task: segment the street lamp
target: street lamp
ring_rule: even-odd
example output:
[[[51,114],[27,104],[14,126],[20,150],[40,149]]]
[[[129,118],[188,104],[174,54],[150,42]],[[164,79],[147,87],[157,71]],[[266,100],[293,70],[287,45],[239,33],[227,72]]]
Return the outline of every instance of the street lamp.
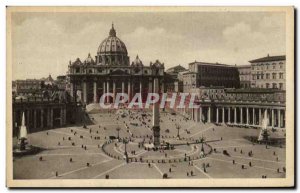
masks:
[[[118,133],[118,137],[117,137],[119,141],[119,132],[121,129],[122,128],[118,127],[116,129]]]
[[[202,152],[204,152],[204,149],[203,144],[205,140],[206,139],[202,136],[200,139],[200,143],[202,144],[201,149]]]
[[[177,138],[180,139],[179,131],[181,128],[182,127],[178,124],[175,124],[175,126],[178,132],[177,133]]]

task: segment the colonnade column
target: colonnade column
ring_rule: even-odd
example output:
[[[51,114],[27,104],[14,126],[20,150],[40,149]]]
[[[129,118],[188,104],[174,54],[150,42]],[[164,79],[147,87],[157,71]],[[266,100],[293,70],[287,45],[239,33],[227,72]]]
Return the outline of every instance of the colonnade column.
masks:
[[[94,98],[93,96],[94,103],[97,103],[97,84],[96,80],[93,84],[93,92]]]
[[[41,128],[45,127],[44,126],[43,124],[44,118],[44,111],[45,110],[41,109]]]
[[[255,125],[255,108],[252,108],[252,125]]]
[[[281,110],[279,109],[277,110],[278,122],[278,128],[281,128]]]
[[[234,111],[234,122],[236,125],[237,121],[237,108],[235,106]]]
[[[225,108],[223,106],[222,113],[222,123],[225,123]]]
[[[241,107],[240,110],[240,124],[243,124],[243,107]]]
[[[247,106],[246,111],[246,117],[247,115],[246,120],[246,124],[249,125],[249,108]]]
[[[63,113],[64,115],[63,108],[61,108],[60,111],[60,126],[63,126],[63,121],[64,117]]]
[[[83,92],[83,102],[86,103],[87,103],[87,83],[85,80],[83,83],[83,90],[82,88]]]
[[[231,121],[231,108],[229,106],[228,111],[228,123],[232,122]]]
[[[274,127],[275,123],[274,110],[274,109],[271,110],[272,114],[272,119],[271,126]]]
[[[37,119],[36,121],[37,117],[37,113],[35,108],[33,111],[34,111],[34,128],[36,128],[37,124],[36,126],[37,121],[36,123]]]
[[[51,107],[50,112],[50,126],[52,129],[53,125],[53,109]]]
[[[220,109],[216,108],[216,123],[220,122],[219,121],[219,110]]]

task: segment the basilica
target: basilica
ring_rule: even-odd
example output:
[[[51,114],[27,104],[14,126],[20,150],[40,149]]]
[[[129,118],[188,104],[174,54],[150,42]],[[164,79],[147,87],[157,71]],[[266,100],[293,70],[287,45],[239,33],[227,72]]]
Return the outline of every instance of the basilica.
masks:
[[[97,103],[102,95],[106,93],[113,93],[112,97],[107,97],[106,102],[110,103],[115,101],[116,93],[127,93],[129,97],[129,101],[136,93],[141,93],[143,101],[146,101],[147,93],[153,91],[153,81],[156,76],[159,80],[159,92],[164,92],[165,89],[164,84],[164,70],[165,72],[164,64],[157,60],[153,62],[150,62],[149,66],[144,65],[138,55],[131,63],[130,60],[125,43],[117,37],[117,33],[112,23],[112,27],[109,32],[108,37],[101,42],[99,46],[95,57],[92,57],[90,53],[84,61],[82,61],[78,58],[74,61],[70,61],[68,67],[68,76],[70,84],[70,92],[75,101],[80,101],[85,104],[93,103]]]

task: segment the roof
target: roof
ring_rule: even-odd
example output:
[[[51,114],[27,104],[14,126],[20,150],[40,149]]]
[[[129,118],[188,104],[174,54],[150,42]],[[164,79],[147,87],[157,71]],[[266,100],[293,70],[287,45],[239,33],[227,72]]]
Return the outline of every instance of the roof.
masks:
[[[251,65],[241,65],[236,67],[239,69],[246,68],[251,68]]]
[[[166,70],[169,71],[170,71],[174,69],[185,70],[187,69],[183,67],[179,64],[179,65],[172,67]]]
[[[249,61],[250,63],[263,62],[278,61],[286,60],[286,56],[285,55],[275,56],[271,56],[267,55],[269,56],[264,57]]]
[[[225,64],[220,63],[216,62],[216,63],[203,62],[199,62],[195,61],[196,62],[189,63],[189,66],[191,64],[204,65],[213,66],[228,67],[236,67],[236,66]]]
[[[233,93],[268,93],[281,92],[285,92],[282,90],[275,89],[261,88],[250,88],[246,89],[226,89],[226,92]]]

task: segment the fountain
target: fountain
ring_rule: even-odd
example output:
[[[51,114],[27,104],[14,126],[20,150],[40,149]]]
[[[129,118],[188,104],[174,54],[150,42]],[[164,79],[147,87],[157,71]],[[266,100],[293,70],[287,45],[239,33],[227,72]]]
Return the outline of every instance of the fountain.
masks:
[[[269,135],[267,130],[268,122],[269,121],[267,117],[268,116],[265,116],[262,121],[262,125],[261,130],[258,137],[258,142],[266,142],[267,144],[268,140]]]
[[[19,133],[18,144],[13,150],[13,155],[18,156],[31,154],[37,151],[39,149],[34,147],[28,144],[27,132],[27,128],[25,124],[25,116],[24,111],[22,115],[22,120]]]

